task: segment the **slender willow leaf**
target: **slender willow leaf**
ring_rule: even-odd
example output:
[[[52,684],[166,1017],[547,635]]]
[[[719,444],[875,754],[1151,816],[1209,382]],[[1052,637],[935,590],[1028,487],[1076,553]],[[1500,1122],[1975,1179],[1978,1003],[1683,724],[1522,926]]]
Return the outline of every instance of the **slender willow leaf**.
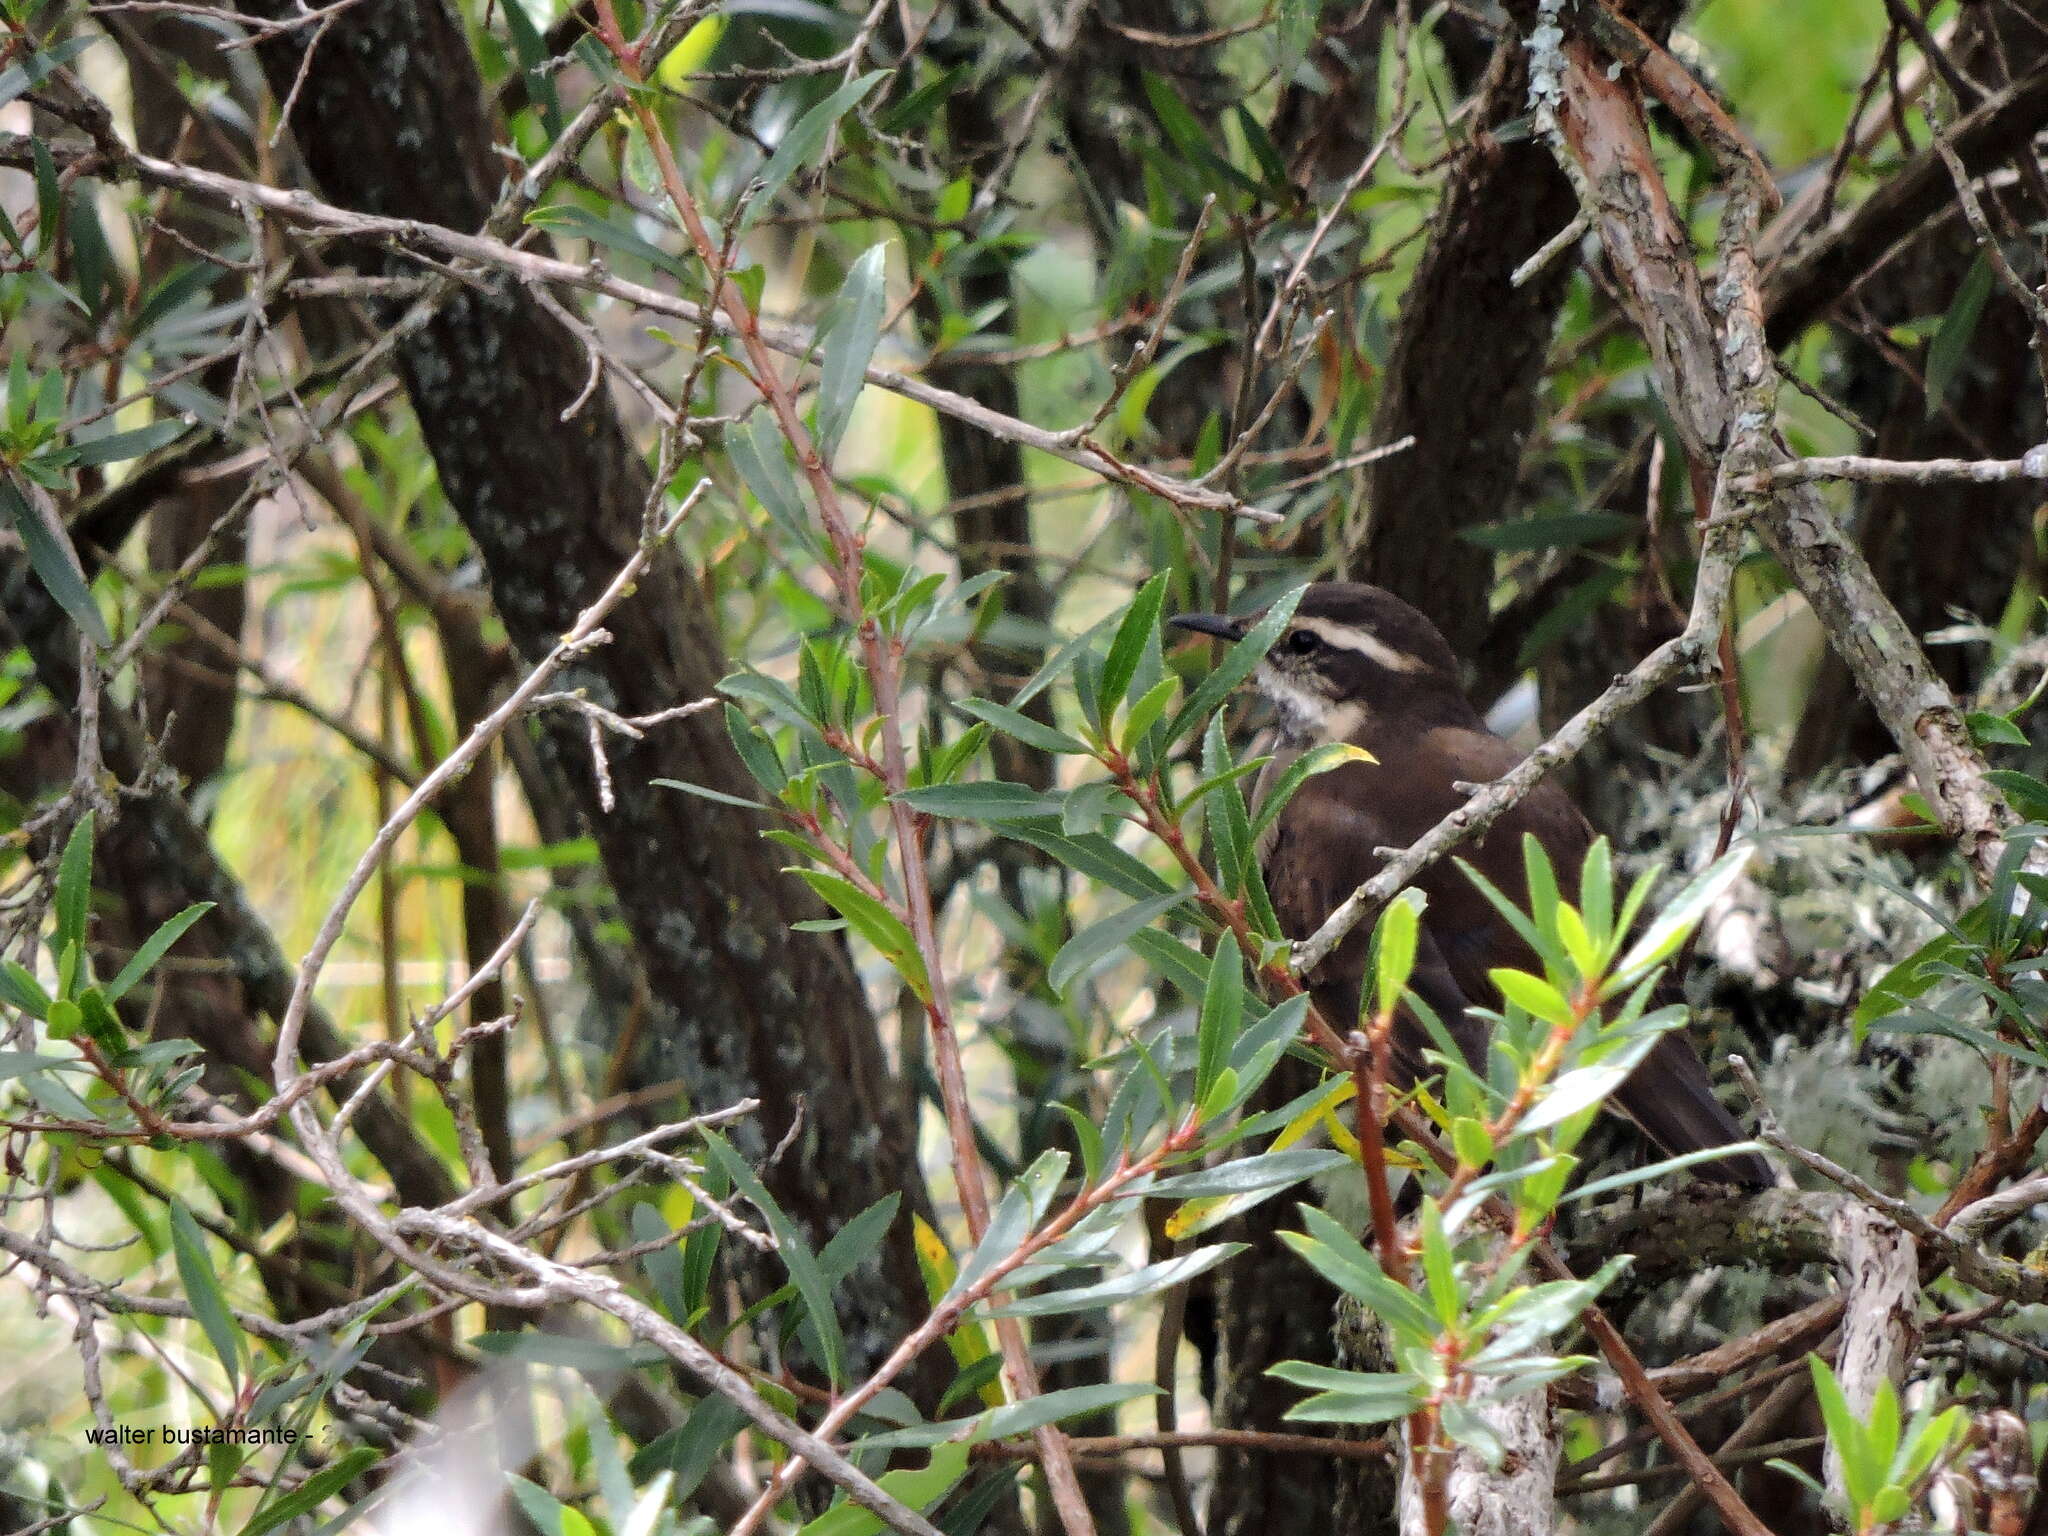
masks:
[[[736,232],[743,235],[772,206],[776,194],[791,177],[819,154],[840,118],[869,94],[876,84],[886,78],[889,72],[876,70],[842,86],[797,119],[757,176],[755,191],[739,221]]]
[[[374,1447],[358,1446],[347,1451],[333,1463],[313,1474],[292,1491],[262,1506],[241,1528],[240,1536],[259,1536],[315,1509],[331,1496],[339,1492],[381,1459],[383,1453]]]
[[[845,1381],[845,1343],[832,1305],[831,1288],[815,1255],[798,1229],[737,1150],[714,1130],[705,1132],[706,1147],[738,1191],[763,1212],[777,1241],[779,1254],[803,1298],[826,1358],[820,1362],[835,1386]]]
[[[133,430],[114,433],[74,443],[74,467],[88,467],[120,462],[144,456],[178,439],[190,429],[190,424],[173,416]]]
[[[866,379],[866,370],[877,345],[886,305],[886,242],[869,247],[853,264],[839,294],[837,308],[825,334],[815,419],[815,436],[819,450],[829,460],[849,420]]]
[[[1048,971],[1047,983],[1063,996],[1075,980],[1112,952],[1128,944],[1135,934],[1184,901],[1188,893],[1176,891],[1138,902],[1084,928],[1066,943],[1055,956]]]
[[[108,1003],[117,1001],[150,972],[182,935],[215,905],[211,901],[190,905],[166,921],[138,948],[126,966],[102,991]]]
[[[1245,1243],[1224,1243],[1144,1267],[1098,1284],[1053,1291],[1017,1300],[987,1313],[992,1317],[1014,1317],[1064,1314],[1148,1295],[1187,1281],[1244,1250]]]
[[[17,488],[10,473],[0,470],[0,507],[21,538],[31,567],[40,582],[78,628],[101,647],[111,645],[111,639],[86,583],[82,569],[62,524],[44,516],[35,504]]]
[[[170,1208],[170,1236],[178,1270],[187,1299],[231,1383],[240,1383],[243,1362],[241,1331],[232,1316],[207,1251],[202,1231],[182,1201],[172,1200]]]

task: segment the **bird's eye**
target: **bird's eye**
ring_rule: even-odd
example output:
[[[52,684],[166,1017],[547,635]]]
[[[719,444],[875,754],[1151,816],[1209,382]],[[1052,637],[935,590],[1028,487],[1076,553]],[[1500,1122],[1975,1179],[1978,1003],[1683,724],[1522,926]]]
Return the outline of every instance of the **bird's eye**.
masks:
[[[1312,654],[1321,648],[1323,642],[1316,632],[1304,629],[1291,632],[1286,639],[1285,648],[1289,653],[1299,656],[1306,656]]]

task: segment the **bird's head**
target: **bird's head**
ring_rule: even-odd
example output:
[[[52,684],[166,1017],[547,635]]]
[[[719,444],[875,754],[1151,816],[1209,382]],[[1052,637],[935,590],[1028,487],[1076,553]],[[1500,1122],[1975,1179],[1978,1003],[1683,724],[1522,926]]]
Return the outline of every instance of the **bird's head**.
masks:
[[[1283,736],[1302,744],[1349,740],[1373,715],[1415,715],[1418,729],[1470,714],[1460,683],[1456,658],[1438,630],[1424,615],[1386,590],[1362,583],[1324,582],[1307,588],[1287,629],[1275,641],[1253,677],[1257,687],[1274,704]],[[1261,615],[1186,614],[1170,620],[1177,627],[1234,640],[1242,637]]]

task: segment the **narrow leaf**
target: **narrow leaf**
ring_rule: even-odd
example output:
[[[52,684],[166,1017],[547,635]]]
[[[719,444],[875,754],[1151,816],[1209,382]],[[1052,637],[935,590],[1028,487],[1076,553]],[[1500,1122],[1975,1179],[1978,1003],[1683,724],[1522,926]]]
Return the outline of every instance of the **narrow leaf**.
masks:
[[[781,187],[820,152],[840,118],[869,94],[876,84],[889,76],[887,71],[874,71],[847,83],[806,112],[789,130],[755,178],[755,191],[738,223],[736,233],[743,235],[768,211]]]
[[[877,345],[886,305],[886,242],[869,247],[854,263],[839,294],[837,310],[829,326],[824,343],[815,419],[817,446],[829,462],[865,382],[866,370]]]
[[[82,632],[103,648],[112,641],[93,599],[68,534],[53,511],[46,513],[41,498],[24,496],[9,473],[0,470],[0,506],[22,540],[31,567],[42,585]]]
[[[816,1257],[798,1229],[737,1150],[715,1131],[706,1131],[705,1139],[708,1150],[738,1191],[764,1214],[777,1241],[779,1254],[803,1298],[825,1357],[820,1363],[836,1386],[845,1379],[845,1345],[831,1299],[831,1290]]]
[[[189,906],[166,921],[141,945],[116,977],[102,990],[108,1003],[117,1001],[145,977],[189,928],[214,907],[214,903],[204,902]]]
[[[182,1201],[173,1200],[170,1207],[170,1234],[176,1262],[187,1300],[231,1382],[239,1385],[243,1364],[241,1331],[232,1316],[208,1254],[202,1230]]]

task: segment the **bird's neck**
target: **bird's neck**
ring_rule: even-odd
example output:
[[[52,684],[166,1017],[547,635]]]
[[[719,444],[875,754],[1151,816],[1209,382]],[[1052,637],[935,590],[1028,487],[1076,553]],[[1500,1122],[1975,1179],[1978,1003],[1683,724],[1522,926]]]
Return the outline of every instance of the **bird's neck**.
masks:
[[[1334,700],[1282,678],[1267,678],[1260,685],[1275,709],[1274,728],[1277,742],[1298,752],[1325,744],[1350,740],[1365,728],[1368,712],[1364,703]]]

